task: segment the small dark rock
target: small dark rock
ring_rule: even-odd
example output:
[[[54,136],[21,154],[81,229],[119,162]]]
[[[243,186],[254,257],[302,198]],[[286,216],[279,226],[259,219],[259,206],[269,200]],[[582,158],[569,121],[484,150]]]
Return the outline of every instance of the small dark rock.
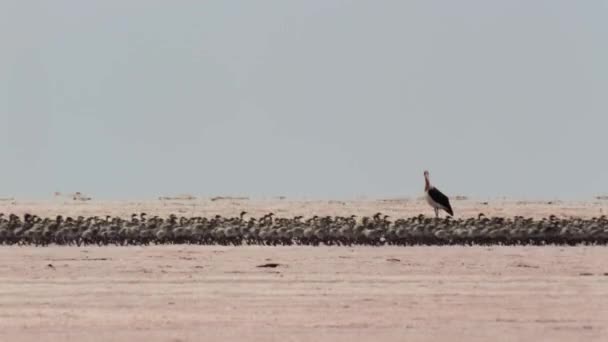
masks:
[[[265,264],[264,264],[256,266],[256,267],[261,268],[275,268],[279,266],[281,264],[277,263],[267,263]]]

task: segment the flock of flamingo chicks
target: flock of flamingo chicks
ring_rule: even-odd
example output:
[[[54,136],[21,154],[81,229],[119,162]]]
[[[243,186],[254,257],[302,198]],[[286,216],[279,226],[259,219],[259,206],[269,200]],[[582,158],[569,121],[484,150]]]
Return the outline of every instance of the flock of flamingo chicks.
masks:
[[[28,245],[45,246],[50,244],[67,245],[142,245],[156,244],[279,245],[451,245],[485,245],[604,244],[608,244],[608,218],[604,216],[591,218],[560,218],[553,216],[539,220],[518,216],[513,218],[487,217],[481,213],[477,218],[430,218],[422,215],[394,220],[380,212],[371,217],[341,216],[314,217],[305,219],[301,216],[289,218],[275,217],[273,212],[258,218],[246,217],[247,213],[243,212],[237,217],[179,217],[174,215],[164,218],[156,216],[148,218],[145,213],[133,214],[130,219],[115,217],[65,217],[45,218],[27,214],[22,217],[13,214],[6,216],[0,213],[0,245]]]
[[[13,214],[6,218],[0,212],[0,245],[91,245],[205,244],[234,245],[374,245],[484,245],[497,244],[501,245],[588,244],[608,244],[608,218],[604,216],[587,219],[574,217],[560,218],[553,216],[539,220],[517,216],[513,218],[494,217],[489,219],[482,213],[477,218],[451,219],[454,214],[448,198],[430,183],[428,171],[424,171],[426,200],[435,212],[435,218],[428,218],[423,215],[391,221],[389,216],[378,213],[370,217],[315,216],[306,220],[301,216],[290,218],[276,218],[272,212],[259,218],[245,218],[246,212],[242,211],[238,217],[179,217],[173,214],[166,218],[155,216],[148,219],[145,213],[133,214],[130,219],[115,217],[70,217],[42,218],[35,215],[25,214],[23,218]],[[439,219],[439,210],[445,211],[450,217]]]

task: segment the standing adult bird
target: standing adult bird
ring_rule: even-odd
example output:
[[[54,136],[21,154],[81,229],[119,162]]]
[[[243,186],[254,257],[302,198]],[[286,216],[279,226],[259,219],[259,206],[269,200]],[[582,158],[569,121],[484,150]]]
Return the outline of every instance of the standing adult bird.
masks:
[[[432,185],[429,180],[429,172],[424,170],[425,184],[425,190],[427,203],[434,208],[435,213],[437,218],[439,215],[439,209],[445,210],[450,216],[453,216],[453,211],[449,202],[449,198]]]

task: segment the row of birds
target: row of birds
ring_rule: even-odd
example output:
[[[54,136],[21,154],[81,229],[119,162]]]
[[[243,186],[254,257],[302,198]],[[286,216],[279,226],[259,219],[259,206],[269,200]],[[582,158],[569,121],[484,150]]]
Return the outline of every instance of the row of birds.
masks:
[[[306,220],[301,216],[290,218],[276,218],[272,212],[260,218],[244,218],[247,213],[243,212],[237,217],[178,217],[172,214],[167,219],[156,216],[148,219],[145,213],[133,214],[130,220],[108,216],[102,218],[95,216],[86,218],[81,216],[75,218],[58,216],[54,219],[25,214],[23,218],[12,214],[7,218],[0,212],[0,244],[28,244],[41,245],[56,244],[139,245],[176,243],[235,245],[248,244],[271,245],[354,245],[409,245],[420,244],[433,245],[456,244],[578,244],[582,243],[608,244],[608,220],[605,216],[589,219],[578,218],[560,219],[554,216],[540,220],[518,216],[511,219],[498,217],[488,218],[481,214],[476,218],[462,219],[451,219],[454,213],[447,196],[430,183],[428,171],[424,171],[426,201],[436,211],[434,220],[421,215],[407,219],[389,220],[389,216],[378,213],[372,217],[363,217],[359,221],[355,215],[348,217],[315,216]],[[450,217],[439,219],[439,210],[445,211]]]
[[[0,245],[92,245],[206,244],[235,245],[249,244],[256,245],[403,245],[494,244],[514,245],[529,244],[608,244],[608,218],[604,216],[592,218],[558,218],[554,216],[539,220],[517,216],[513,218],[489,217],[481,214],[476,218],[461,219],[445,218],[432,218],[421,215],[392,221],[389,216],[378,213],[371,217],[358,218],[354,215],[346,217],[316,216],[306,219],[301,216],[290,218],[277,218],[272,212],[259,218],[246,218],[247,212],[243,212],[237,217],[179,217],[173,214],[166,218],[155,216],[150,218],[144,213],[132,215],[130,219],[115,217],[66,217],[45,218],[27,214],[22,217],[12,214],[6,217],[0,213]]]

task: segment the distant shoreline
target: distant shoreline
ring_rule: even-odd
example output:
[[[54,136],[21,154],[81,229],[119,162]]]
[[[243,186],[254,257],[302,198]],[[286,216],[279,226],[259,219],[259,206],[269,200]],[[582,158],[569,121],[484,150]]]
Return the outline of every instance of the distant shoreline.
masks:
[[[147,200],[103,200],[87,199],[83,200],[63,197],[46,200],[32,200],[13,198],[0,200],[0,211],[6,215],[12,213],[18,215],[28,213],[43,216],[63,215],[68,216],[110,216],[127,217],[134,213],[146,212],[150,215],[167,216],[171,214],[182,216],[209,216],[213,215],[236,216],[242,211],[247,211],[249,216],[258,217],[273,211],[277,216],[290,217],[301,215],[305,217],[320,216],[345,216],[349,215],[370,216],[378,212],[397,218],[402,218],[420,215],[434,216],[432,209],[422,199],[392,198],[381,199],[327,200],[316,200],[281,198],[251,199],[244,197],[217,196],[205,198],[192,198],[188,199],[167,197]],[[601,198],[581,201],[497,199],[481,200],[455,197],[451,199],[456,217],[476,217],[481,213],[488,216],[512,217],[517,216],[540,218],[552,215],[559,217],[595,217],[608,214],[608,199]]]

